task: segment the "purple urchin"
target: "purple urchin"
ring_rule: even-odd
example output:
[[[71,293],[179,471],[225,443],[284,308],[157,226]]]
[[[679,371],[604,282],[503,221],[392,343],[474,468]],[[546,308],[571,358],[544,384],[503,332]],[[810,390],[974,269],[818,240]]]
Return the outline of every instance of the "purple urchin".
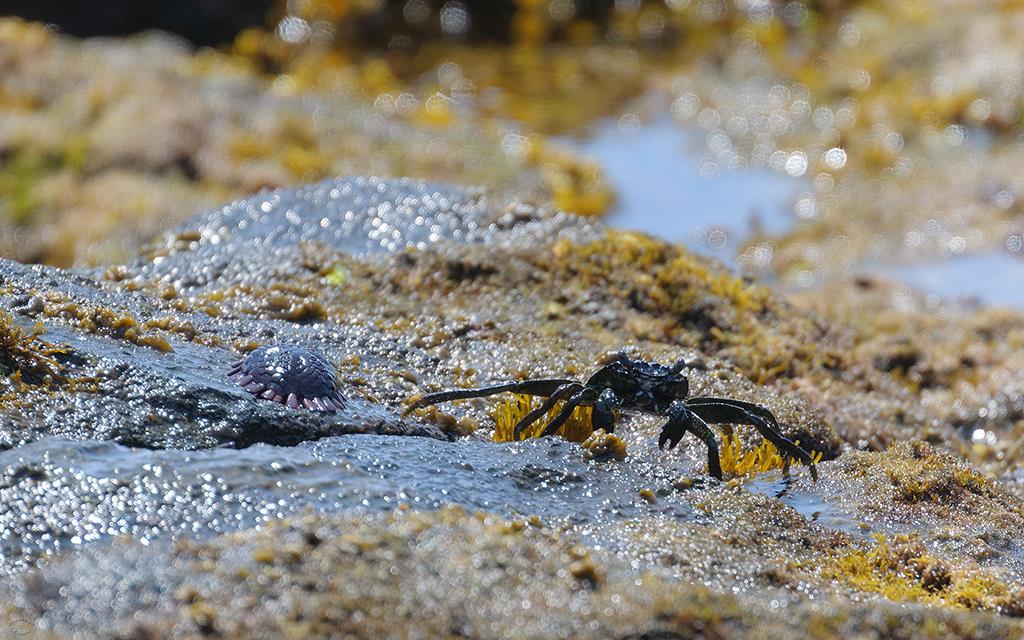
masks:
[[[294,409],[304,406],[309,410],[332,413],[344,406],[344,400],[338,390],[335,369],[323,356],[309,349],[285,345],[259,347],[247,355],[244,359],[233,364],[229,374],[230,379],[254,395],[265,399],[284,404]]]

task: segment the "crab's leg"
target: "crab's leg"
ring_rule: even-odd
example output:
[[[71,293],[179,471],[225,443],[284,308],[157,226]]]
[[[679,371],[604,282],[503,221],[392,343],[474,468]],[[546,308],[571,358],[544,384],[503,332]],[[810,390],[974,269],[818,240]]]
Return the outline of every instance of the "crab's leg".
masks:
[[[760,405],[743,401],[728,398],[710,397],[693,397],[686,400],[686,404],[694,410],[703,405],[728,405],[738,407],[761,418],[771,427],[776,431],[780,431],[778,422],[775,416],[767,409]],[[722,428],[724,434],[731,437],[733,434],[732,424],[723,423]]]
[[[690,410],[707,422],[719,424],[745,424],[753,426],[769,441],[785,454],[798,459],[810,468],[812,478],[816,481],[818,476],[815,464],[809,453],[784,436],[766,420],[762,417],[762,413],[772,414],[765,409],[755,412],[748,409],[749,403],[743,403],[726,399],[717,399],[713,402],[702,402],[694,405],[687,401]]]
[[[728,398],[712,397],[692,397],[685,400],[687,405],[692,409],[699,405],[716,404],[722,404],[729,405],[741,408],[748,412],[760,417],[772,427],[778,430],[778,421],[774,415],[766,408],[757,404]]]
[[[558,379],[538,379],[512,382],[486,387],[469,389],[459,389],[427,394],[416,399],[406,407],[404,414],[418,408],[448,401],[489,396],[505,392],[521,393],[529,395],[542,396],[549,396],[564,384],[572,384],[575,381]]]
[[[531,411],[518,422],[514,428],[514,440],[519,441],[521,435],[526,428],[545,415],[560,400],[570,393],[578,391],[584,387],[579,383],[568,383],[559,387],[537,408]]]
[[[687,431],[691,432],[703,441],[706,446],[708,455],[708,470],[710,475],[718,479],[722,479],[722,475],[718,447],[714,434],[706,422],[699,416],[690,410],[683,401],[674,401],[670,407],[668,413],[668,420],[663,427],[659,439],[659,448],[664,448],[667,443],[670,450],[675,447]]]
[[[541,437],[554,435],[558,430],[568,419],[576,408],[582,404],[592,404],[595,399],[593,390],[584,387],[573,394],[565,403],[560,411],[545,427],[541,433]],[[589,396],[590,402],[586,402]]]

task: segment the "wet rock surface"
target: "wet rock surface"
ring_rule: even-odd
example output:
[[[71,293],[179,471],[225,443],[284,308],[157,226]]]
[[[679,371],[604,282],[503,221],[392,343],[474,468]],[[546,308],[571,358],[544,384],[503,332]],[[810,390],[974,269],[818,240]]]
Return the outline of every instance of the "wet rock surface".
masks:
[[[43,322],[46,342],[62,346],[63,389],[30,389],[23,398],[12,398],[0,408],[9,417],[1,441],[9,447],[45,435],[114,440],[130,446],[191,449],[218,446],[246,446],[260,441],[288,445],[337,433],[365,432],[443,436],[436,427],[404,421],[351,386],[339,389],[349,401],[336,415],[317,415],[257,401],[226,377],[234,360],[263,341],[317,347],[335,364],[354,358],[379,372],[428,365],[433,358],[369,327],[336,325],[300,311],[275,317],[233,317],[208,308],[196,313],[175,293],[215,281],[220,288],[235,283],[280,283],[296,272],[310,273],[303,253],[312,243],[338,252],[361,252],[371,247],[393,251],[401,228],[411,243],[464,240],[473,230],[486,228],[491,210],[463,191],[401,181],[358,179],[334,181],[237,202],[196,220],[197,246],[115,270],[106,276],[93,272],[70,272],[3,261],[0,265],[0,301],[29,324]],[[140,282],[159,293],[148,296]],[[180,239],[188,230],[171,234]]]
[[[682,469],[671,464],[660,470],[648,464],[586,462],[580,446],[559,440],[498,443],[469,439],[456,442],[365,435],[337,437],[286,447],[261,444],[240,450],[222,448],[190,452],[132,449],[113,443],[43,440],[0,454],[0,493],[2,497],[0,549],[5,574],[26,568],[41,554],[78,547],[125,534],[142,543],[163,538],[203,538],[314,509],[324,512],[386,511],[401,503],[434,510],[450,503],[520,517],[535,515],[583,527],[615,519],[657,514],[690,521],[699,517],[681,496],[650,505],[638,493],[655,482],[668,487]],[[681,467],[696,472],[690,463]]]
[[[724,593],[671,579],[656,571],[643,571],[545,526],[448,508],[431,514],[403,511],[379,516],[324,518],[310,515],[247,534],[221,537],[212,544],[143,547],[119,545],[42,570],[10,591],[7,621],[27,637],[74,633],[79,637],[201,637],[211,635],[230,638],[325,637],[347,633],[355,636],[572,637],[763,637],[812,634],[821,637],[845,636],[854,631],[873,637],[981,638],[1021,636],[1020,626],[1001,616],[886,603],[842,604],[831,598],[813,605],[790,601],[782,589],[775,589],[771,606],[744,593]],[[843,607],[842,617],[829,612],[833,606]]]
[[[138,279],[159,280],[183,292],[252,280],[254,274],[267,283],[296,268],[285,259],[301,257],[297,249],[307,245],[353,255],[421,248],[444,241],[481,242],[488,236],[487,229],[501,213],[482,196],[460,188],[411,181],[358,178],[334,179],[292,189],[283,189],[240,200],[223,207],[196,215],[168,237],[166,248],[155,248],[150,256],[130,270]]]
[[[1024,551],[1013,534],[1024,524],[1024,508],[1008,468],[993,481],[952,455],[964,442],[956,423],[908,390],[895,367],[882,367],[860,328],[830,322],[673,245],[451,187],[354,177],[268,193],[201,214],[167,235],[131,264],[86,272],[0,263],[0,303],[13,314],[23,352],[59,346],[50,378],[20,376],[25,357],[3,359],[14,367],[0,391],[5,451],[0,452],[0,564],[10,620],[29,632],[95,637],[221,634],[228,637],[323,636],[347,625],[363,636],[381,629],[456,629],[471,636],[691,634],[706,628],[725,636],[749,634],[756,623],[842,635],[846,624],[907,638],[927,623],[935,637],[1019,636],[1024,599]],[[663,416],[621,413],[609,451],[552,438],[510,444],[491,441],[500,399],[485,398],[402,413],[409,398],[419,393],[531,377],[585,378],[618,350],[658,363],[686,359],[691,392],[760,403],[777,415],[782,432],[823,457],[818,484],[799,466],[784,476],[749,474],[783,465],[730,466],[726,483],[707,477],[705,444],[689,436],[672,452],[656,448]],[[316,413],[254,398],[227,377],[232,363],[263,344],[286,343],[318,351],[333,365],[347,406],[336,414]],[[722,452],[737,457],[761,442],[755,430],[740,426],[733,444],[718,436]],[[924,436],[929,439],[873,452],[858,450]],[[26,334],[39,321],[46,333]]]
[[[351,255],[398,249],[398,233],[404,234],[401,249],[439,242],[479,242],[499,232],[497,209],[464,190],[405,181],[384,181],[370,178],[332,181],[240,201],[197,217],[183,229],[168,234],[170,251],[109,272],[69,271],[5,261],[0,266],[0,303],[13,311],[16,327],[28,328],[38,321],[46,332],[38,339],[59,349],[60,378],[49,385],[11,385],[1,404],[3,445],[14,455],[6,473],[10,523],[4,556],[8,568],[39,552],[67,547],[68,541],[141,531],[129,522],[144,522],[149,532],[182,531],[187,523],[215,532],[257,522],[261,517],[246,506],[230,517],[213,506],[231,497],[223,492],[210,494],[205,508],[180,497],[205,491],[190,482],[171,483],[155,502],[123,504],[121,489],[138,486],[145,474],[128,482],[98,461],[102,473],[84,485],[67,479],[82,470],[53,464],[67,456],[92,456],[97,439],[148,449],[214,450],[223,464],[241,449],[261,442],[286,447],[344,433],[370,433],[451,439],[452,434],[432,423],[398,417],[406,393],[395,384],[409,385],[409,368],[429,370],[439,359],[393,335],[354,323],[279,319],[270,314],[237,314],[190,310],[191,298],[149,294],[167,285],[188,291],[183,270],[202,275],[208,288],[239,283],[278,283],[310,270],[304,255],[310,245]],[[338,389],[347,401],[337,413],[314,413],[256,399],[228,377],[233,361],[263,342],[305,345],[317,350],[342,371]],[[311,503],[337,509],[355,505],[333,499],[290,501],[291,491],[263,496],[289,512]],[[570,224],[563,216],[549,223],[524,217],[539,235]],[[203,474],[197,454],[181,454],[189,477]],[[275,449],[258,468],[284,463],[291,449]],[[501,232],[513,238],[522,232],[505,219]],[[121,448],[125,461],[153,455]],[[179,247],[178,240],[194,228],[198,239]],[[426,472],[421,465],[413,465],[409,478]],[[81,440],[80,446],[53,437]],[[63,456],[50,450],[57,441]],[[23,538],[21,530],[37,532]]]

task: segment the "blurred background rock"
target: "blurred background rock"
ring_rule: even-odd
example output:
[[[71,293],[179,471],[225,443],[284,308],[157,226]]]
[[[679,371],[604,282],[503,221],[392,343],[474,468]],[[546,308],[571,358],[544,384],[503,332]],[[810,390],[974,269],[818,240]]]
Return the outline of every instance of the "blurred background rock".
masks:
[[[720,258],[743,272],[807,291],[866,268],[923,282],[929,278],[901,268],[952,259],[966,275],[941,280],[969,281],[995,264],[1009,273],[1024,248],[1024,180],[1019,176],[1024,50],[1017,35],[1024,26],[1022,3],[972,0],[952,11],[944,0],[893,3],[870,0],[442,0],[293,0],[269,3],[133,4],[130,10],[101,2],[87,10],[61,3],[7,3],[6,12],[54,24],[7,20],[0,29],[0,116],[0,253],[28,261],[90,265],[122,260],[143,240],[199,207],[258,190],[348,173],[403,175],[485,186],[496,194],[586,215],[614,214],[613,224],[650,231]],[[58,34],[143,34],[124,38],[78,40]],[[674,155],[662,157],[638,142],[642,138]],[[696,176],[687,183],[678,174],[687,166]],[[971,20],[957,19],[967,6]]]
[[[183,0],[179,2],[162,2],[155,0],[132,2],[82,2],[66,1],[42,2],[27,0],[7,0],[0,8],[0,13],[53,25],[62,32],[79,37],[106,36],[124,36],[147,30],[158,29],[179,35],[198,45],[216,45],[230,40],[242,29],[263,25],[273,2],[262,0]]]

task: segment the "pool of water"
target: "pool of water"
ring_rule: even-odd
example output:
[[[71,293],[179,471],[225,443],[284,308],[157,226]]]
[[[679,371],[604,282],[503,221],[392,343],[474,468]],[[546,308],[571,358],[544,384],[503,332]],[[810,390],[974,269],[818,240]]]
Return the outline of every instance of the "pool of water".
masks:
[[[745,487],[751,492],[777,499],[794,509],[809,520],[827,528],[839,530],[859,538],[868,539],[872,530],[866,526],[851,512],[841,506],[841,496],[831,496],[826,492],[818,489],[817,484],[810,490],[795,487],[792,478],[784,476],[781,472],[772,472],[759,475],[745,482]]]
[[[718,258],[732,266],[737,250],[744,240],[759,232],[774,235],[785,233],[794,223],[793,202],[806,185],[801,181],[767,168],[742,171],[708,170],[708,152],[703,132],[680,124],[665,114],[640,125],[631,119],[606,120],[596,125],[585,139],[561,139],[562,144],[601,164],[618,196],[618,202],[606,221],[614,227],[643,231],[672,242],[682,242],[695,251]]]
[[[962,302],[978,306],[1024,308],[1024,259],[1004,253],[991,252],[959,256],[922,263],[901,265],[882,265],[865,268],[864,272],[904,282],[921,293],[936,296],[939,300]]]
[[[792,205],[807,186],[805,181],[767,168],[738,171],[723,169],[708,170],[709,154],[703,131],[682,125],[664,113],[642,123],[631,115],[601,121],[583,138],[563,138],[558,142],[601,164],[619,199],[607,219],[609,226],[642,231],[672,242],[682,242],[690,249],[719,259],[733,267],[737,249],[753,235],[782,236],[796,223]],[[1005,253],[988,252],[910,264],[883,264],[862,266],[858,271],[904,282],[914,289],[942,300],[984,306],[1024,308],[1024,260]]]

